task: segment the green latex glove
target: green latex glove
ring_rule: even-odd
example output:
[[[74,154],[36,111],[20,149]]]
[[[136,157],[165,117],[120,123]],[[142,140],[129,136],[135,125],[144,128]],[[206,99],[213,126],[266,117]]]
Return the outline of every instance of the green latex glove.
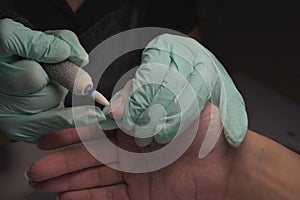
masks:
[[[153,136],[158,143],[166,143],[171,141],[175,137],[176,133],[181,132],[188,127],[199,117],[200,113],[209,100],[220,108],[221,120],[224,127],[225,136],[230,145],[237,147],[241,144],[246,134],[248,123],[244,102],[242,97],[224,68],[214,55],[192,38],[165,34],[156,38],[147,45],[142,55],[142,64],[137,70],[135,78],[127,83],[123,90],[116,94],[112,99],[112,104],[110,108],[106,108],[107,112],[126,130],[134,130],[137,144],[141,146],[145,146],[151,143]],[[191,93],[191,88],[195,95],[195,99]],[[179,102],[183,102],[182,106]]]
[[[74,127],[72,108],[63,108],[63,101],[67,91],[61,86],[50,80],[48,76],[39,63],[58,63],[67,59],[80,66],[85,66],[88,62],[88,55],[81,46],[75,34],[69,31],[50,31],[46,33],[31,30],[10,19],[4,19],[0,21],[0,132],[4,133],[12,139],[30,142],[37,142],[41,136],[54,131]],[[96,114],[94,107],[85,106],[73,108],[73,112],[80,115],[82,120],[79,124],[83,125],[95,124],[106,119],[104,115],[100,109],[96,108]]]

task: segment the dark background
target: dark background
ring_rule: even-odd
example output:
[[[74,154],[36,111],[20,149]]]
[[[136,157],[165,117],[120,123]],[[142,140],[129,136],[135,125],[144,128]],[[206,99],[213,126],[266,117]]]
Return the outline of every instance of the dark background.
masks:
[[[300,54],[300,33],[300,17],[299,6],[296,1],[249,0],[244,1],[232,0],[219,0],[209,1],[199,1],[198,14],[204,16],[199,21],[205,43],[205,45],[215,53],[231,73],[236,72],[243,72],[266,85],[291,99],[300,106],[300,96],[299,92],[300,88],[299,78],[300,74],[300,66],[299,62]],[[202,4],[207,5],[207,9],[202,10],[205,8]]]

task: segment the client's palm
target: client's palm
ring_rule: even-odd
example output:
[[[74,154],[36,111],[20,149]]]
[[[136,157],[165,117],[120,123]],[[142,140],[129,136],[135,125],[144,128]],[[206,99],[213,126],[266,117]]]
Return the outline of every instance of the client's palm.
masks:
[[[201,115],[198,133],[195,140],[192,145],[178,160],[167,167],[157,171],[153,172],[138,174],[120,172],[109,168],[101,163],[91,156],[81,143],[70,146],[64,149],[51,154],[34,163],[28,174],[30,179],[32,180],[31,185],[36,189],[40,191],[55,192],[61,192],[60,200],[70,199],[74,200],[81,199],[92,200],[96,199],[111,200],[161,200],[182,199],[186,200],[201,199],[225,199],[231,167],[231,161],[235,150],[228,146],[223,137],[221,137],[215,147],[209,155],[202,159],[199,159],[198,154],[209,123],[209,119],[210,107],[206,107]],[[46,136],[40,143],[41,148],[50,149],[68,144],[74,143],[79,140],[74,130],[70,130]],[[147,148],[141,148],[136,146],[132,138],[118,130],[112,138],[120,147],[136,152],[143,152],[152,151],[160,147],[160,145],[153,143]],[[129,163],[121,157],[117,153],[109,155],[110,163],[115,163],[121,167]],[[105,147],[103,146],[98,149],[105,154]],[[89,131],[92,132],[97,128],[90,128]]]

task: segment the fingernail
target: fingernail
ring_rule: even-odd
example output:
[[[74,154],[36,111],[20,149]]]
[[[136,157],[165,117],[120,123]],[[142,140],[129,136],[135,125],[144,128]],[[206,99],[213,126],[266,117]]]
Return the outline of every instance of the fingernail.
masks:
[[[26,180],[30,181],[31,179],[29,177],[30,170],[28,168],[25,172],[25,176]]]

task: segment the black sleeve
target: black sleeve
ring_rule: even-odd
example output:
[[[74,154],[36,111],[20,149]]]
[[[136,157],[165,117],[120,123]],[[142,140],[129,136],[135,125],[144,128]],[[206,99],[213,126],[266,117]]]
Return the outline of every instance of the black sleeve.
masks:
[[[13,20],[23,24],[28,27],[33,29],[32,25],[23,17],[20,15],[6,8],[2,5],[0,3],[0,20],[6,18],[8,18],[13,19]]]
[[[196,11],[196,0],[140,0],[140,8],[141,6],[140,15],[140,25],[149,27],[160,27],[167,28],[179,31],[185,33],[190,32],[197,22]]]

